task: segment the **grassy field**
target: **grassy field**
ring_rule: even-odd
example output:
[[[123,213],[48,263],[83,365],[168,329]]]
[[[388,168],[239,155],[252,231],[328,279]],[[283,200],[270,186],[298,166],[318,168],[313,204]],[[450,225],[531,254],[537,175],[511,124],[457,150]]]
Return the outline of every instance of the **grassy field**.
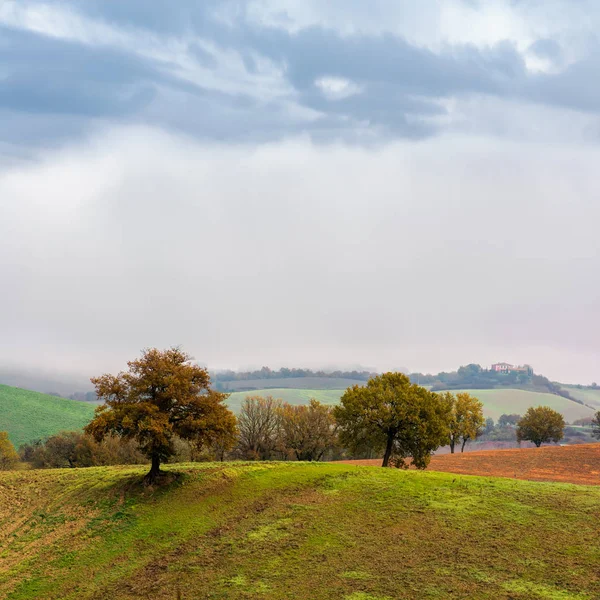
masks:
[[[84,426],[92,417],[95,406],[87,403],[70,400],[8,386],[0,385],[0,430],[8,432],[11,440],[15,446],[65,430],[77,430]]]
[[[483,401],[485,417],[491,417],[497,420],[500,415],[513,413],[524,414],[528,407],[542,405],[549,406],[560,412],[565,418],[569,422],[582,417],[591,416],[594,412],[589,408],[556,395],[512,389],[493,389],[489,390],[465,390]],[[326,404],[336,404],[345,390],[291,389],[263,389],[250,392],[233,392],[227,402],[234,412],[238,412],[242,402],[247,395],[271,395],[276,398],[280,398],[292,404],[306,404],[310,398],[314,398]]]
[[[491,417],[496,421],[501,414],[524,414],[528,407],[542,405],[551,407],[561,413],[567,422],[571,422],[576,419],[592,415],[593,411],[589,408],[559,396],[552,394],[511,389],[491,389],[489,390],[463,390],[479,398],[484,405],[484,413],[486,417]]]
[[[228,391],[232,391],[252,389],[286,388],[318,390],[334,390],[345,389],[356,384],[363,385],[367,382],[344,378],[311,377],[294,378],[260,379],[251,380],[229,381],[223,383]]]
[[[578,399],[582,401],[591,406],[596,408],[596,410],[600,410],[600,389],[580,389],[575,386],[562,385],[573,397]]]
[[[232,393],[227,401],[228,406],[237,414],[244,399],[249,395],[256,395],[265,396],[270,395],[275,398],[279,398],[293,405],[303,404],[307,404],[312,397],[325,404],[337,404],[345,389],[331,390],[309,389],[296,389],[278,388],[276,389],[263,389],[254,391],[240,392],[236,392]]]
[[[8,386],[0,385],[0,431],[7,430],[15,446],[65,430],[78,430],[91,419],[95,405],[83,402],[69,400]],[[593,415],[593,410],[555,395],[511,389],[496,389],[492,390],[467,390],[483,402],[485,415],[496,419],[503,413],[516,413],[523,414],[529,406],[545,405],[550,406],[563,414],[568,423],[579,418]],[[233,392],[227,402],[234,412],[238,412],[246,395],[271,395],[293,404],[306,404],[312,397],[328,405],[337,404],[345,389],[300,389],[277,388],[257,390],[250,392]],[[568,389],[576,397],[578,392],[582,399],[591,405],[596,400],[600,409],[600,391],[572,388]]]
[[[0,474],[0,597],[8,599],[238,599],[341,599],[345,600],[444,599],[449,598],[582,600],[600,597],[600,540],[596,534],[600,515],[600,488],[331,464],[278,463],[258,464],[171,465],[181,476],[167,488],[155,492],[140,485],[141,468],[109,467],[74,470],[26,471]]]

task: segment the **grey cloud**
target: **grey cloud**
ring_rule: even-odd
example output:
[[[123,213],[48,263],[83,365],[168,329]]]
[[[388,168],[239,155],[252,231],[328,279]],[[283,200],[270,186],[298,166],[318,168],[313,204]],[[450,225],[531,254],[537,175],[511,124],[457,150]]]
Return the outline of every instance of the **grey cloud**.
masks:
[[[598,71],[600,67],[600,44],[584,59],[570,65],[562,72],[550,75],[546,74],[541,74],[531,77],[523,86],[521,93],[524,98],[543,104],[566,107],[570,109],[584,111],[596,114],[600,113],[600,85],[596,84]]]
[[[444,105],[450,100],[491,97],[502,100],[541,104],[597,113],[600,87],[592,83],[598,60],[594,51],[561,72],[549,74],[528,73],[522,54],[508,40],[485,48],[468,44],[443,46],[436,51],[415,45],[392,33],[345,35],[322,26],[305,27],[294,33],[250,20],[247,2],[197,2],[92,2],[48,3],[55,7],[68,6],[128,34],[149,32],[166,41],[186,39],[189,60],[221,77],[222,65],[204,43],[211,43],[217,52],[231,53],[241,61],[249,77],[245,88],[238,81],[234,92],[203,83],[201,75],[194,80],[182,76],[177,65],[142,52],[64,41],[35,34],[2,29],[4,43],[0,47],[0,57],[5,63],[5,77],[0,83],[0,106],[13,112],[46,114],[51,121],[56,114],[93,119],[125,119],[132,123],[147,123],[185,131],[201,138],[250,140],[279,139],[304,131],[318,140],[414,137],[426,137],[456,126]],[[290,84],[287,91],[262,100],[256,93],[261,84],[259,63],[266,58],[281,71],[281,85]],[[315,81],[321,76],[348,78],[361,92],[350,97],[332,100],[315,87]],[[530,52],[556,60],[561,56],[558,42],[543,37],[530,46]],[[359,5],[351,5],[348,11],[359,11]],[[86,128],[83,122],[76,130],[82,133]],[[304,108],[315,114],[302,116]],[[458,124],[468,130],[468,121]],[[4,141],[15,141],[5,133]],[[50,132],[51,124],[41,129]],[[371,135],[362,135],[370,127]]]
[[[535,41],[534,43],[530,45],[529,50],[536,54],[538,57],[549,59],[556,63],[560,63],[563,55],[562,49],[559,43],[555,40],[544,38]]]
[[[219,21],[215,17],[215,12],[223,5],[237,5],[242,11],[244,2],[225,0],[203,0],[199,2],[195,0],[178,0],[175,4],[170,0],[154,0],[150,2],[143,0],[129,0],[125,2],[118,0],[81,0],[71,3],[79,10],[93,18],[100,19],[123,26],[134,28],[144,28],[161,33],[180,34],[192,30],[200,35],[212,33],[219,25]]]
[[[85,115],[90,117],[123,115],[136,113],[152,100],[156,84],[164,79],[157,70],[141,60],[110,49],[96,49],[28,33],[0,28],[4,43],[0,47],[0,59],[4,66],[5,76],[0,82],[0,108],[26,113]]]

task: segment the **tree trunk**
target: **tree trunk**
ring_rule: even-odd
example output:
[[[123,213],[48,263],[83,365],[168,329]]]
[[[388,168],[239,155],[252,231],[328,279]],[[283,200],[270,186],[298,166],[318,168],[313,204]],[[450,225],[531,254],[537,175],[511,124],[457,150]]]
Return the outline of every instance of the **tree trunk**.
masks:
[[[450,440],[450,448],[451,454],[454,454],[455,452],[455,441],[452,437]]]
[[[388,433],[386,448],[383,460],[382,467],[388,467],[390,458],[392,453],[394,438],[394,433]]]
[[[159,455],[153,454],[151,458],[151,468],[149,472],[145,477],[145,482],[149,485],[154,483],[161,473],[160,468],[160,459]]]
[[[464,451],[465,446],[468,440],[466,437],[463,441],[461,449],[461,453],[465,452]]]
[[[538,449],[540,447],[542,442],[540,441],[534,441],[535,444]]]

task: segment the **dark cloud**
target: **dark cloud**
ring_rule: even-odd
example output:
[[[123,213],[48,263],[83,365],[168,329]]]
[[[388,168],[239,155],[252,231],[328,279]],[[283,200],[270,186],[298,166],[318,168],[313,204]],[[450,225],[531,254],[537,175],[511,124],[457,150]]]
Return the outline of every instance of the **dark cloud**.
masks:
[[[0,33],[4,42],[0,47],[0,61],[4,65],[5,75],[0,82],[0,108],[24,113],[80,115],[95,117],[134,114],[144,108],[153,98],[156,86],[165,78],[145,60],[107,48],[94,48],[29,33],[0,28]]]
[[[0,107],[15,113],[33,113],[53,119],[60,114],[70,118],[121,119],[187,131],[202,138],[250,140],[278,139],[304,131],[317,139],[350,139],[366,129],[378,137],[426,137],[442,130],[453,122],[444,105],[448,100],[487,97],[595,112],[600,105],[600,86],[594,83],[599,60],[597,51],[590,53],[560,72],[535,74],[526,70],[524,57],[511,41],[485,46],[469,44],[445,44],[434,50],[414,44],[394,33],[345,35],[332,29],[315,25],[292,32],[250,19],[247,2],[191,2],[92,0],[88,2],[48,2],[55,9],[72,9],[106,27],[117,27],[117,34],[131,36],[130,43],[116,47],[113,40],[83,42],[5,28],[1,29],[0,59],[4,65],[4,76],[0,82]],[[558,64],[563,54],[560,44],[551,38],[541,38],[529,46],[530,53]],[[315,84],[322,77],[343,79],[353,89],[337,98]],[[0,139],[12,142],[10,127],[5,127]],[[154,51],[144,48],[147,35],[153,36]],[[283,89],[273,95],[265,78]],[[178,63],[177,52],[185,55],[186,67]],[[232,61],[240,61],[240,66],[227,73]],[[168,51],[173,43],[183,44],[178,51]],[[198,71],[191,76],[182,73],[187,68]],[[48,135],[53,126],[47,125],[40,129]],[[84,131],[83,123],[72,130]],[[347,9],[359,11],[358,4]]]
[[[287,65],[289,78],[298,89],[305,89],[312,86],[315,79],[321,75],[332,75],[346,77],[360,83],[388,83],[398,87],[407,93],[437,97],[467,92],[498,93],[505,78],[513,78],[523,73],[523,61],[511,44],[501,44],[494,48],[482,52],[471,46],[448,50],[446,54],[433,52],[410,44],[402,39],[389,34],[381,36],[343,36],[329,30],[314,27],[295,34],[289,34],[280,30],[258,31],[252,41],[252,47]]]
[[[597,82],[597,74],[600,68],[600,46],[598,46],[590,54],[583,59],[570,65],[560,72],[553,74],[540,74],[530,77],[519,92],[522,98],[546,105],[557,106],[579,111],[584,111],[596,114],[600,114],[600,86]]]
[[[559,43],[555,40],[544,38],[536,40],[533,44],[530,45],[529,50],[541,58],[549,59],[556,63],[560,63],[562,59],[563,55],[562,49]]]
[[[78,10],[94,19],[101,19],[117,25],[133,28],[145,28],[159,33],[180,34],[192,31],[200,35],[211,35],[220,24],[215,17],[215,11],[225,4],[239,4],[239,10],[243,11],[243,2],[223,2],[223,0],[179,0],[175,3],[171,0],[128,0],[124,2],[120,0],[83,0],[73,4]]]

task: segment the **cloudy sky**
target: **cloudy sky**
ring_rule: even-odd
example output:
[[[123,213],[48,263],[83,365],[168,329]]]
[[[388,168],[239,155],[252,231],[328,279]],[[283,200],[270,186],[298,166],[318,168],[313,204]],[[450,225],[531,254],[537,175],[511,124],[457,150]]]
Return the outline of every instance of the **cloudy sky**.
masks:
[[[0,0],[0,367],[89,375],[120,368],[143,347],[180,345],[210,367],[359,365],[379,369],[405,368],[435,372],[469,362],[527,362],[553,379],[586,383],[600,379],[600,137],[600,4],[594,0],[197,0],[100,0],[56,1]]]

